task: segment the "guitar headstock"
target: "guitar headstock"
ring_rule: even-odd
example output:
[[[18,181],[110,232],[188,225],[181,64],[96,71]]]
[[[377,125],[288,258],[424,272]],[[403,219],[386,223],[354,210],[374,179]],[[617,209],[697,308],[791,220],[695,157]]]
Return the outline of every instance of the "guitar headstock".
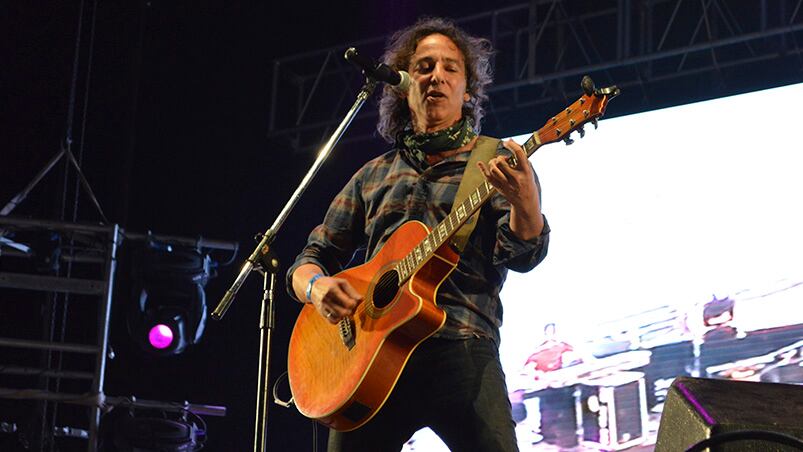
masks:
[[[604,115],[608,102],[621,92],[616,86],[598,89],[594,87],[594,83],[590,77],[584,76],[581,83],[584,93],[579,99],[560,113],[551,118],[542,128],[537,131],[538,137],[542,145],[563,140],[567,145],[573,143],[570,134],[574,131],[578,131],[581,139],[584,135],[584,125],[591,122],[596,129],[598,118]]]

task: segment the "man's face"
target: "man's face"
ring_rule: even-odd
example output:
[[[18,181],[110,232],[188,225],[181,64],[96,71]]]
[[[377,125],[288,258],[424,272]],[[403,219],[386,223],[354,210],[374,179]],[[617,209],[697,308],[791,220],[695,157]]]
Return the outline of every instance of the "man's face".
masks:
[[[408,70],[413,80],[407,98],[414,129],[417,133],[432,132],[446,128],[454,124],[462,117],[462,104],[470,99],[466,91],[466,74],[464,56],[452,40],[442,34],[432,34],[420,40],[412,57]]]

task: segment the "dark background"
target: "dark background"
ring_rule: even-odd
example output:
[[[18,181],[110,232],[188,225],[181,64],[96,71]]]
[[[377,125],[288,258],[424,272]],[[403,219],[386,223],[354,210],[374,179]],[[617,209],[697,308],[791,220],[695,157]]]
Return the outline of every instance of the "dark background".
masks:
[[[78,1],[9,2],[0,7],[0,56],[0,206],[23,188],[68,137],[109,220],[131,231],[237,241],[242,245],[239,257],[206,287],[211,310],[227,287],[245,254],[252,248],[252,235],[269,227],[314,159],[314,152],[295,152],[279,147],[267,137],[271,61],[288,55],[387,34],[426,14],[457,18],[518,2],[398,1],[374,2],[251,2],[167,0],[107,0],[82,4]],[[109,364],[106,392],[111,395],[135,395],[141,398],[227,406],[226,418],[206,417],[209,427],[208,451],[242,451],[251,449],[258,350],[257,322],[261,283],[254,274],[223,321],[210,321],[202,343],[177,357],[165,358],[143,355],[130,343],[120,309],[129,302],[123,289],[115,296],[111,344],[118,356]],[[351,148],[337,148],[280,233],[275,248],[285,270],[302,246],[309,230],[319,222],[334,193],[358,166],[387,148],[376,140]],[[694,100],[801,80],[799,70],[763,84],[759,70],[754,74],[728,73],[729,85],[717,91],[689,88],[697,82],[688,79],[653,102],[622,100],[622,107],[609,109],[609,117],[635,112]],[[13,215],[35,218],[72,220],[77,190],[72,172],[66,182],[63,162],[57,165]],[[311,450],[313,425],[294,411],[270,405],[268,447],[275,451]],[[274,379],[285,370],[287,340],[299,307],[285,295],[283,281],[280,287],[271,372]],[[84,223],[101,221],[83,189],[78,189],[76,218]],[[73,75],[79,17],[83,17],[78,72]],[[72,319],[75,328],[94,328],[94,317]],[[16,316],[14,307],[0,298],[0,316]],[[497,127],[490,131],[502,135],[524,132],[519,128]],[[74,110],[69,95],[75,82]],[[64,443],[62,451],[80,447]]]

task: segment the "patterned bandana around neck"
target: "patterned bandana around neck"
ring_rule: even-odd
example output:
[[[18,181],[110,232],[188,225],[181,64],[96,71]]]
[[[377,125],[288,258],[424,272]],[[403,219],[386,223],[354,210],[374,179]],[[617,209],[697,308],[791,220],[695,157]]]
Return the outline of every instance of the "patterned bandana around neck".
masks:
[[[464,116],[460,121],[448,128],[431,133],[427,133],[415,134],[412,129],[408,129],[403,132],[401,138],[404,147],[409,150],[414,152],[418,151],[428,154],[433,154],[462,147],[469,143],[477,135],[473,128],[471,121]]]

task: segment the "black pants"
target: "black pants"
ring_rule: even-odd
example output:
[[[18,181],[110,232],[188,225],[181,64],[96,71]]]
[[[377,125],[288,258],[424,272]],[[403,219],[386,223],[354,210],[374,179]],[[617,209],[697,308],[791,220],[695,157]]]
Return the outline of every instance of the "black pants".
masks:
[[[357,430],[343,433],[330,430],[328,452],[365,452],[399,451],[412,434],[426,426],[434,430],[453,452],[469,451],[476,452],[499,452],[518,451],[508,395],[496,345],[488,339],[447,340],[430,338],[423,343],[414,352],[387,402],[373,419]]]

